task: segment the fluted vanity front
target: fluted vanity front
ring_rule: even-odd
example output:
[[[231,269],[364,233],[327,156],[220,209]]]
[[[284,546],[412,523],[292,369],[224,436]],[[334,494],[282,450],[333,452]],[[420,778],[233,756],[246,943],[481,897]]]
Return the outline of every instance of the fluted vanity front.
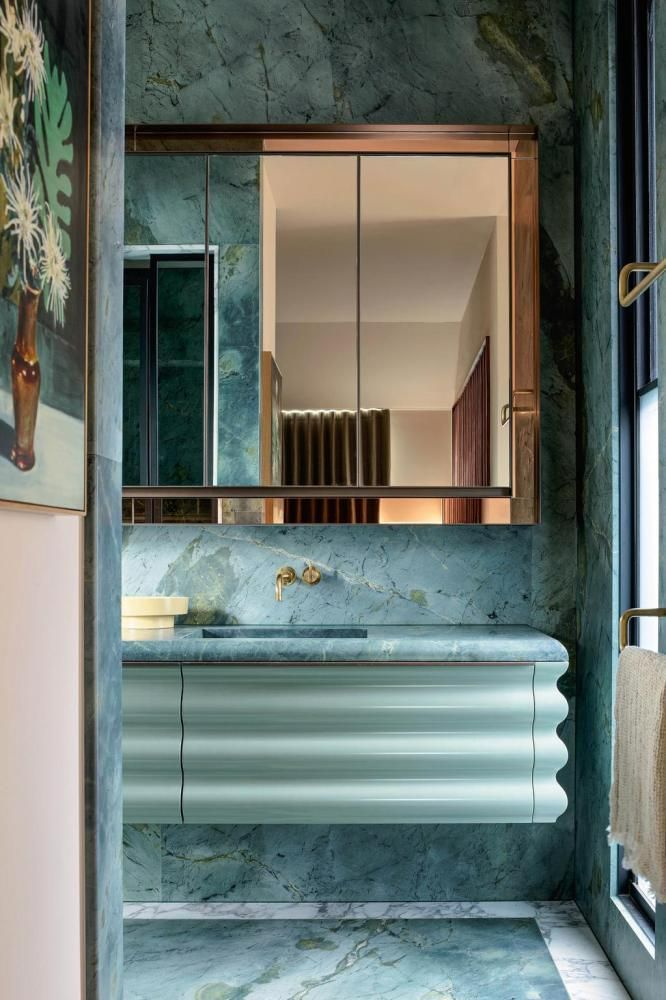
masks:
[[[216,638],[200,628],[178,628],[166,639],[124,643],[124,684],[125,820],[131,822],[252,823],[316,823],[551,822],[566,809],[566,796],[555,777],[568,755],[555,730],[566,714],[566,701],[557,688],[557,680],[567,669],[566,651],[558,642],[528,627],[393,626],[330,632],[317,640],[286,630],[232,630],[232,637]]]

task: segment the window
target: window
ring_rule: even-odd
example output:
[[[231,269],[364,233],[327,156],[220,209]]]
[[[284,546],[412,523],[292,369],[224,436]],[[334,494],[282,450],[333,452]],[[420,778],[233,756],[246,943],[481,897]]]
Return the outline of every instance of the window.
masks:
[[[632,606],[655,607],[659,602],[659,546],[658,415],[656,311],[656,283],[629,308],[620,310],[620,392],[621,408],[620,431],[620,599],[623,609]],[[620,261],[655,260],[656,178],[654,94],[654,47],[653,14],[654,0],[629,0],[618,5],[618,236]],[[649,884],[634,872],[625,873],[619,891],[628,897],[647,923],[654,927],[655,901]],[[633,622],[630,641],[652,649],[658,649],[658,620],[645,619]]]

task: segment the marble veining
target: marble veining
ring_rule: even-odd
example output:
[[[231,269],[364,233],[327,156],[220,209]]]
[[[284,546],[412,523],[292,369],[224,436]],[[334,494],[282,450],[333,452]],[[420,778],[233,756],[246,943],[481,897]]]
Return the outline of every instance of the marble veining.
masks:
[[[84,546],[83,589],[83,697],[85,769],[85,993],[88,1000],[119,1000],[123,994],[122,917],[122,802],[120,626],[120,521],[122,434],[122,262],[125,35],[125,0],[93,0],[90,6],[92,30],[90,215],[87,428],[87,515],[83,524]]]
[[[444,998],[451,1000],[567,1000],[567,992],[533,919],[517,918],[498,920],[490,917],[482,920],[375,919],[301,920],[126,921],[125,929],[125,1000],[241,1000],[335,1000],[366,997],[376,1000],[406,1000]]]
[[[263,527],[139,525],[123,528],[123,593],[184,593],[190,597],[190,610],[184,624],[260,623],[265,624],[307,623],[326,624],[531,624],[530,577],[533,537],[531,530],[512,527],[382,527],[352,526]],[[282,603],[274,600],[274,575],[280,564],[293,564],[298,573],[309,559],[322,570],[322,582],[316,587],[295,586],[286,591]]]
[[[654,960],[612,899],[618,889],[618,852],[607,845],[612,754],[614,674],[617,655],[617,623],[620,612],[620,520],[619,497],[620,459],[619,340],[617,294],[618,259],[616,150],[618,142],[616,96],[616,4],[597,0],[581,0],[575,5],[576,69],[576,121],[580,171],[580,225],[579,240],[581,315],[579,399],[579,569],[577,591],[579,626],[578,648],[576,810],[576,900],[636,1000],[654,1000],[663,996],[666,973],[666,956],[659,946]],[[654,4],[656,57],[657,165],[662,176],[664,160],[666,15],[663,3]],[[660,391],[663,399],[663,320],[664,298],[660,293]],[[665,254],[662,185],[657,184],[661,254]],[[657,940],[665,940],[666,907],[657,911]],[[661,488],[664,484],[664,417],[666,406],[661,406]],[[661,511],[661,538],[663,543],[665,518]]]
[[[259,480],[259,380],[260,317],[259,308],[259,238],[260,200],[257,156],[216,156],[210,161],[209,246],[215,247],[217,271],[216,307],[218,408],[217,423],[217,481],[230,485],[256,485]],[[168,247],[171,253],[179,243],[191,251],[204,242],[206,215],[206,165],[202,156],[135,156],[127,156],[125,186],[125,242],[130,256],[132,246]],[[192,435],[183,427],[180,447],[185,447]],[[192,306],[183,302],[182,311],[186,314]],[[175,476],[165,481],[180,482]]]
[[[470,919],[534,919],[565,986],[570,1000],[630,1000],[627,993],[574,902],[490,902],[378,903],[316,903],[275,904],[229,903],[185,904],[171,903],[144,905],[125,904],[125,920],[215,920],[248,920],[385,919]]]
[[[282,531],[277,528],[136,528],[125,533],[125,592],[185,592],[192,598],[192,622],[286,622],[404,624],[530,624],[564,642],[573,666],[560,685],[570,702],[570,717],[561,729],[573,761],[573,683],[576,628],[576,467],[570,452],[576,431],[573,289],[573,78],[570,0],[490,0],[456,3],[435,0],[408,5],[367,2],[340,7],[329,0],[232,3],[228,0],[152,3],[129,0],[127,14],[127,120],[151,122],[243,121],[382,122],[534,122],[540,129],[541,283],[542,524],[536,527],[393,528],[315,527]],[[331,898],[355,898],[356,879],[364,898],[469,898],[568,897],[572,891],[573,813],[571,808],[563,820],[531,829],[430,827],[390,830],[335,828],[191,828],[176,846],[177,828],[162,828],[161,844],[170,844],[182,859],[168,855],[162,898]],[[324,585],[277,606],[271,595],[271,576],[280,564],[308,557],[328,568]],[[570,793],[572,763],[559,776]]]
[[[142,640],[123,639],[123,660],[127,662],[150,661],[225,662],[264,661],[364,661],[411,661],[472,662],[476,661],[567,662],[567,652],[560,642],[528,626],[423,626],[387,625],[383,626],[367,626],[367,638],[296,638],[280,635],[279,626],[272,638],[203,638],[201,628],[187,627],[164,630],[164,635]]]
[[[126,870],[126,901],[199,902],[342,902],[466,900],[570,899],[574,867],[565,839],[570,820],[568,814],[551,824],[310,825],[159,825],[125,828],[126,851],[131,854],[132,864]],[[159,895],[155,891],[156,872],[161,872]],[[136,841],[145,841],[141,850]]]

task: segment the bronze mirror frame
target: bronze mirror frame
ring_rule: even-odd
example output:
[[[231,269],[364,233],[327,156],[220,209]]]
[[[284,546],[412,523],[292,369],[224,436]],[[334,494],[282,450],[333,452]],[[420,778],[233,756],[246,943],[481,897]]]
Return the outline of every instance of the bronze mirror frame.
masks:
[[[445,523],[443,511],[445,498],[482,498],[483,506],[482,524],[537,524],[540,519],[539,437],[540,433],[539,364],[539,250],[538,145],[536,129],[530,126],[416,125],[127,125],[126,129],[126,155],[271,153],[430,154],[505,155],[509,162],[510,177],[511,355],[511,487],[464,488],[354,487],[169,487],[139,486],[122,488],[124,501],[131,504],[133,521],[135,500],[151,509],[150,520],[160,520],[163,501],[188,499],[195,505],[202,501],[218,500],[216,523],[243,523],[243,509],[256,509],[258,500],[263,500],[264,520],[257,522],[248,516],[245,523],[280,523],[280,501],[286,498],[377,498],[405,504],[406,516],[385,523]],[[442,499],[442,520],[409,517],[410,502],[420,498]],[[195,516],[172,520],[205,520]],[[224,510],[232,511],[225,519]]]

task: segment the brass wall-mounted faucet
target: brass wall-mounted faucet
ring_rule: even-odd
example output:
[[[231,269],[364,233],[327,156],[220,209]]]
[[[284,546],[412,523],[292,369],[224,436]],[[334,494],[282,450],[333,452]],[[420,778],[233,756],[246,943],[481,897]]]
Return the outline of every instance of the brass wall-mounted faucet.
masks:
[[[302,574],[302,581],[311,586],[317,585],[321,580],[322,576],[320,570],[312,564],[309,560]]]
[[[296,573],[293,567],[289,566],[283,566],[277,571],[275,581],[275,597],[276,601],[282,601],[282,593],[283,587],[292,585],[296,579]]]
[[[291,586],[296,580],[296,573],[293,567],[289,566],[283,566],[276,572],[275,583],[275,597],[276,601],[282,601],[282,595],[283,587]],[[308,560],[301,576],[304,583],[310,586],[316,585],[321,581],[322,577],[321,571]]]

